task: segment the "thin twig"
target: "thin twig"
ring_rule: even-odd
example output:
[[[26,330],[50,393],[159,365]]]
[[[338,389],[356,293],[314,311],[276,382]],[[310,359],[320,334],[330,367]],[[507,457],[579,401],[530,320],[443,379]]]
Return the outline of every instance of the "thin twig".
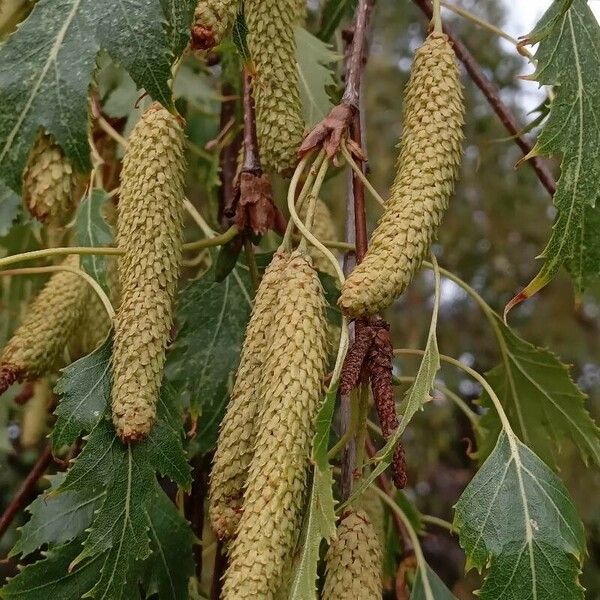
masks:
[[[255,105],[253,97],[252,86],[252,76],[248,69],[244,69],[244,92],[243,97],[244,119],[244,132],[243,136],[244,154],[243,170],[258,176],[262,175],[262,167],[259,153],[256,129]]]
[[[498,90],[490,80],[486,77],[478,63],[467,48],[445,25],[443,30],[448,36],[453,45],[456,54],[463,64],[467,72],[473,81],[482,92],[506,129],[511,135],[513,140],[521,149],[526,156],[533,150],[532,144],[520,135],[521,128],[508,106],[502,101]],[[556,188],[556,183],[549,169],[539,157],[533,157],[528,161],[542,184],[550,194],[554,195]],[[429,0],[412,0],[430,20],[433,14],[432,6]]]
[[[11,501],[0,518],[0,538],[2,537],[20,510],[29,503],[31,495],[39,480],[52,460],[52,449],[49,443],[41,454],[32,469]]]

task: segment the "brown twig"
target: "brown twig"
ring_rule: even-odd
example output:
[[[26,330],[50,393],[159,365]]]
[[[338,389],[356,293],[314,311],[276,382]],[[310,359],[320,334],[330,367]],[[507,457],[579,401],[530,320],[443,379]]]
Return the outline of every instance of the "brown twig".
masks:
[[[243,78],[244,91],[243,96],[244,122],[244,134],[243,138],[244,148],[244,153],[243,172],[252,173],[259,176],[263,173],[260,159],[256,129],[256,121],[255,106],[252,89],[252,76],[248,69],[245,67]]]
[[[48,444],[37,460],[32,469],[11,501],[0,518],[0,537],[2,537],[19,511],[29,503],[32,493],[39,480],[52,460],[52,449],[50,444]]]
[[[467,72],[475,84],[482,92],[506,129],[511,135],[514,141],[521,149],[525,156],[529,154],[533,148],[532,144],[520,135],[521,128],[508,106],[502,101],[498,90],[490,80],[486,77],[481,68],[469,50],[457,37],[451,30],[444,26],[444,31],[448,36],[454,47],[455,53],[464,66]],[[556,188],[556,183],[549,169],[539,157],[534,157],[528,161],[542,184],[550,194],[554,195]],[[429,0],[413,0],[427,17],[431,19],[433,14],[432,6]]]

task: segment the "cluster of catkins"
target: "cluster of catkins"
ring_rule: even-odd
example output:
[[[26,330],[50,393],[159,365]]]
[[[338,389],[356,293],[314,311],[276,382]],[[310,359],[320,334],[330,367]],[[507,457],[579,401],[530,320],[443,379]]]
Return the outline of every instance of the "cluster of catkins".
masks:
[[[314,433],[315,419],[324,391],[324,378],[328,361],[328,342],[325,298],[319,279],[309,257],[297,249],[290,254],[283,251],[276,253],[260,284],[243,346],[240,364],[228,409],[221,428],[211,476],[209,512],[213,527],[219,538],[228,541],[229,566],[224,576],[223,600],[253,599],[270,600],[282,592],[300,530],[311,444]]]
[[[200,0],[196,9],[192,34],[192,45],[200,49],[210,49],[222,41],[233,26],[238,12],[243,10],[247,27],[247,45],[252,59],[253,81],[253,91],[256,108],[256,126],[262,164],[264,168],[281,173],[289,173],[297,163],[297,151],[304,135],[304,122],[301,108],[298,72],[296,58],[295,27],[305,21],[306,0]]]

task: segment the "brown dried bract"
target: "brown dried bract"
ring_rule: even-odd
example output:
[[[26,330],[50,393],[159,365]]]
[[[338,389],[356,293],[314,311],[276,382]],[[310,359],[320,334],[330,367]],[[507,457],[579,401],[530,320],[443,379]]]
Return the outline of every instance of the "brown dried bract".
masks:
[[[208,27],[200,25],[193,25],[191,32],[191,48],[195,50],[200,50],[204,51],[213,49],[217,44],[216,36],[211,27]]]
[[[0,366],[0,394],[4,393],[13,383],[19,381],[23,378],[23,374],[19,372],[17,368],[12,365],[8,364],[4,364]]]
[[[272,190],[269,178],[263,174],[259,175],[249,172],[242,172],[240,176],[237,207],[235,217],[235,222],[241,232],[249,228],[256,234],[262,235],[276,226],[276,208],[272,199]]]
[[[333,159],[340,149],[342,138],[345,136],[354,115],[354,109],[351,105],[341,104],[334,107],[327,116],[318,124],[313,129],[305,138],[298,151],[299,158],[301,158],[314,149],[321,146],[325,149],[326,154],[329,159]]]

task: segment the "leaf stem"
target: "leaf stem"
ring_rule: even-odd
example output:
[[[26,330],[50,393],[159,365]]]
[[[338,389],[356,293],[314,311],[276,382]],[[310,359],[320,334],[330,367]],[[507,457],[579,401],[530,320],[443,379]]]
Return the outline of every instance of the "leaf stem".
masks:
[[[246,260],[249,269],[250,279],[253,289],[255,294],[259,286],[260,281],[260,277],[251,240],[246,237],[244,239],[244,248]]]
[[[377,191],[370,182],[362,170],[357,165],[347,148],[345,140],[342,140],[341,145],[342,154],[343,154],[347,162],[357,176],[362,182],[373,197],[381,207],[385,207],[385,202]]]
[[[456,531],[451,523],[445,520],[435,516],[431,515],[422,514],[420,515],[422,522],[437,526],[444,529],[455,535]]]

